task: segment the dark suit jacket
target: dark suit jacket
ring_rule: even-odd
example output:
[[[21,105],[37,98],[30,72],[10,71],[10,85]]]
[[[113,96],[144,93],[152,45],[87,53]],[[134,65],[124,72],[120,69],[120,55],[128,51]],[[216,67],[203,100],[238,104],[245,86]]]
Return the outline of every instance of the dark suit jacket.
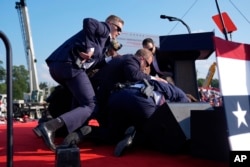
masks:
[[[93,48],[95,49],[94,54],[91,61],[95,61],[94,65],[91,67],[94,68],[99,63],[104,60],[103,49],[104,51],[105,44],[109,38],[110,30],[110,28],[108,24],[104,22],[100,22],[92,18],[87,18],[83,20],[83,29],[81,30],[66,41],[53,52],[46,60],[48,64],[52,62],[70,62],[74,63],[75,59],[72,55],[72,50],[77,49],[80,51],[87,52],[88,49]]]
[[[96,91],[97,96],[100,102],[101,101],[106,100],[112,90],[114,89],[115,85],[115,84],[120,83],[133,82],[142,81],[144,78],[148,80],[150,79],[150,75],[148,75],[144,73],[140,70],[140,63],[139,59],[135,56],[131,54],[126,54],[128,55],[119,56],[114,58],[106,65],[97,72],[93,78],[92,82],[94,87]]]
[[[189,102],[189,101],[184,91],[182,90],[178,87],[170,83],[166,83],[158,81],[152,80],[150,80],[149,82],[153,87],[154,85],[154,91],[157,91],[162,93],[167,101],[170,102]]]
[[[157,75],[156,74],[160,77],[173,77],[174,73],[174,61],[168,57],[167,57],[163,55],[161,55],[159,48],[156,47],[155,55],[154,55],[158,65],[160,71],[167,73],[169,74],[165,75],[165,76],[161,74],[154,68],[153,63],[150,65],[150,71],[151,69],[150,74],[153,76]]]

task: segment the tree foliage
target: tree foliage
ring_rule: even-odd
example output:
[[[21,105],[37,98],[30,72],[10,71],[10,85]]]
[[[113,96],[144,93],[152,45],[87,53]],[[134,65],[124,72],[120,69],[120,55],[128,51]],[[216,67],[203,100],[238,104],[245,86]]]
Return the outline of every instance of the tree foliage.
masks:
[[[213,79],[211,83],[211,86],[215,88],[219,88],[219,80],[217,79]]]
[[[206,79],[200,78],[197,80],[197,83],[198,87],[202,87],[203,84],[205,80]]]
[[[210,83],[211,87],[218,88],[219,88],[219,80],[217,79],[212,79],[211,84]],[[198,87],[202,87],[203,84],[205,80],[204,78],[199,78],[197,81],[197,83]]]
[[[29,72],[25,69],[24,65],[19,65],[21,66],[13,66],[13,99],[23,99],[23,95],[24,93],[28,93],[29,91],[28,80],[29,82]]]
[[[0,59],[0,93],[2,94],[6,94],[6,83],[5,85],[6,79],[6,71],[3,66],[3,63]]]
[[[2,65],[3,65],[3,63],[0,59],[0,81],[1,83],[5,81],[6,79],[6,71]]]
[[[48,83],[46,82],[41,82],[39,85],[40,90],[41,89],[45,89],[48,88]]]

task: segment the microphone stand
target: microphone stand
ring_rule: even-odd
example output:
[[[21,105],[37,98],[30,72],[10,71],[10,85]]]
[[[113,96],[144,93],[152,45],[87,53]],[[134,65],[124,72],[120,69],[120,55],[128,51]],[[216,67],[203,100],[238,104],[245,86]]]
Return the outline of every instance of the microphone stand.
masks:
[[[180,19],[175,17],[166,16],[164,17],[160,17],[164,19],[165,18],[169,20],[170,21],[178,21],[182,23],[187,29],[189,34],[191,34],[191,32],[190,28],[184,21]]]
[[[191,34],[191,31],[189,26],[182,20],[178,18],[172,18],[174,19],[169,19],[169,21],[178,21],[182,23],[187,29],[189,34]]]

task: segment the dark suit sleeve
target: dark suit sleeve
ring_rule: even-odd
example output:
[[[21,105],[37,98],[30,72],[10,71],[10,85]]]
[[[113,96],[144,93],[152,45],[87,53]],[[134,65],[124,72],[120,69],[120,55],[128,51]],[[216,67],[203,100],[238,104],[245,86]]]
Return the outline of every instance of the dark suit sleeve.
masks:
[[[150,83],[154,86],[154,90],[157,91],[158,91],[164,94],[165,98],[171,102],[189,102],[189,101],[184,91],[178,87],[170,83],[165,83],[160,81],[150,80]]]
[[[140,64],[139,60],[134,56],[132,54],[130,58],[129,56],[124,62],[123,67],[123,71],[128,81],[133,82],[142,81],[144,78],[148,80],[150,79],[150,75],[148,75],[142,72],[140,68]]]
[[[100,22],[94,19],[90,18],[87,18],[83,20],[83,28],[84,34],[83,38],[85,38],[86,47],[87,49],[91,48],[95,48],[96,44],[97,43],[101,41],[97,41],[96,37],[104,38],[108,39],[110,32],[110,28],[107,23],[103,22]]]

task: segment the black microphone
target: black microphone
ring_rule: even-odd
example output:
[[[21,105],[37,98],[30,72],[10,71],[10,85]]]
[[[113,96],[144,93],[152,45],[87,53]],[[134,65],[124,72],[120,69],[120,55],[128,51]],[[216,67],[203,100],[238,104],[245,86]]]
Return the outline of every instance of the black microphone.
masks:
[[[190,35],[191,31],[188,25],[182,20],[178,18],[170,16],[162,15],[160,15],[160,18],[163,19],[168,19],[170,21],[180,21],[187,29]]]
[[[160,14],[160,18],[163,19],[168,19],[170,21],[179,20],[176,18],[171,16],[161,15]]]
[[[169,16],[164,15],[160,15],[160,18],[163,19],[169,18]]]

